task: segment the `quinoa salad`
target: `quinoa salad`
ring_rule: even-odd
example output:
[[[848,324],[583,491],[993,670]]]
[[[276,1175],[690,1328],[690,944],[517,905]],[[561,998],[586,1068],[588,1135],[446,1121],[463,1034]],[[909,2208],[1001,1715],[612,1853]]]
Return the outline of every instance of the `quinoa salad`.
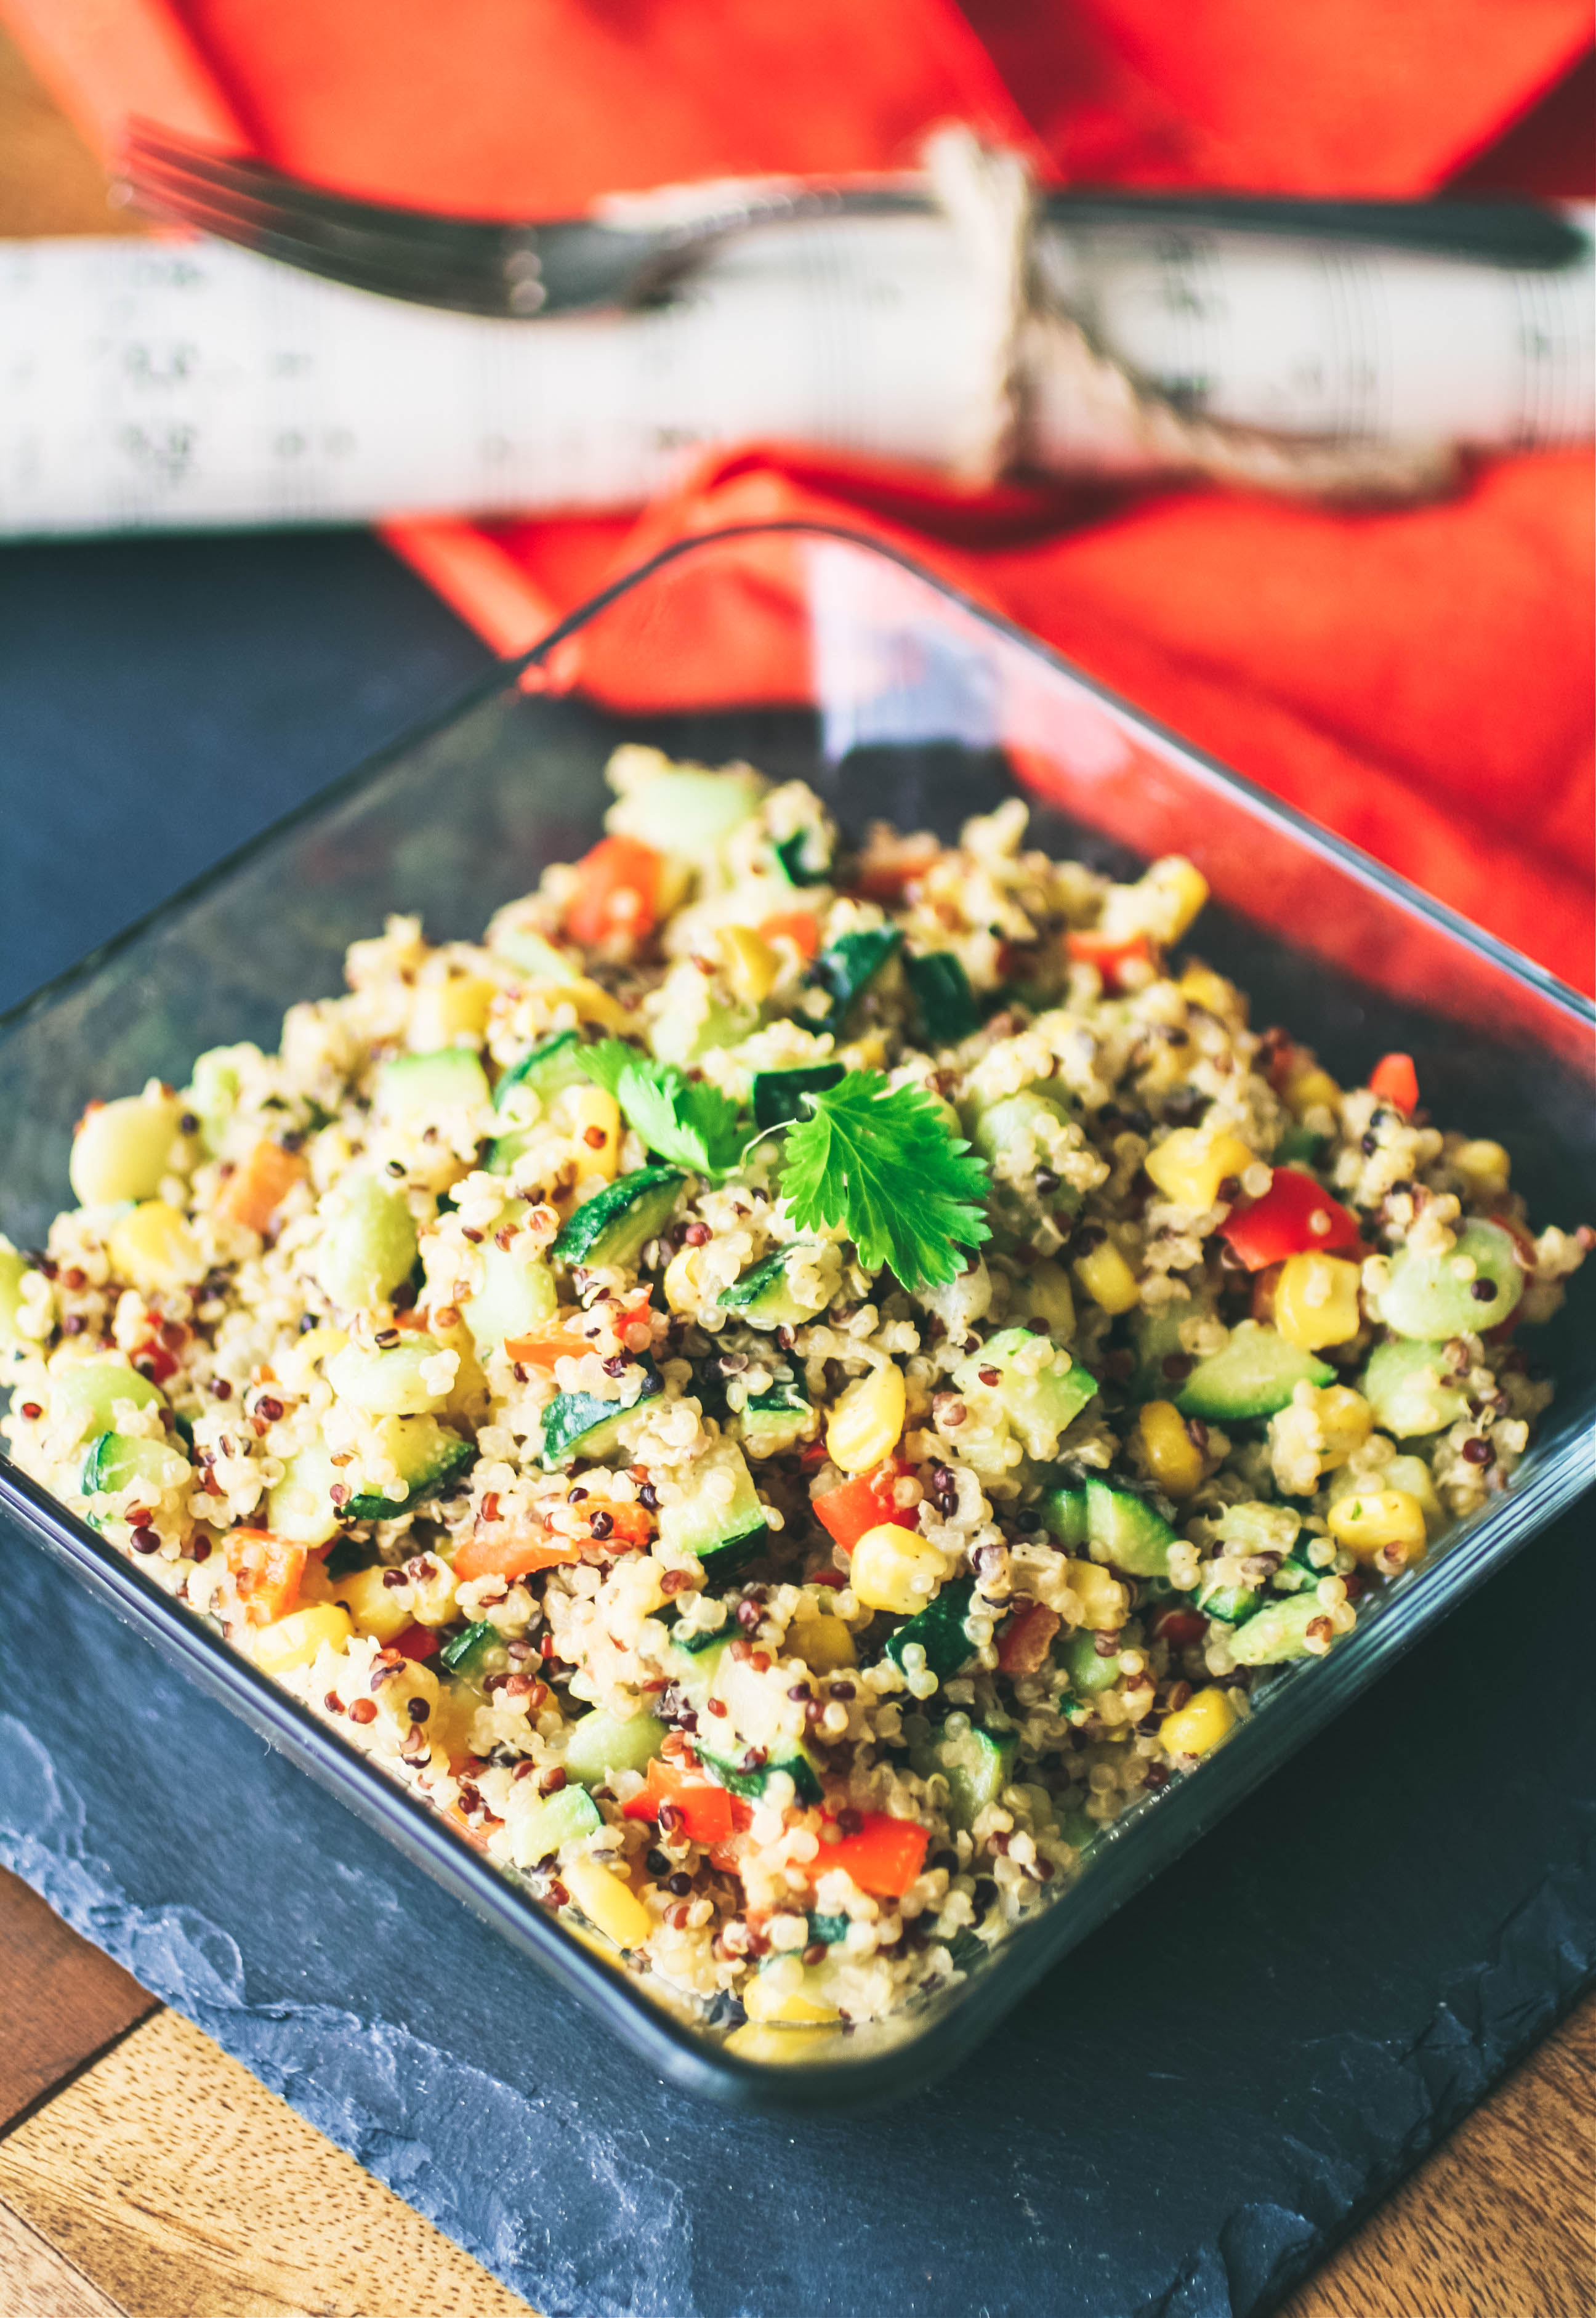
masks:
[[[0,1374],[13,1462],[607,1954],[734,2038],[880,2020],[956,1976],[1073,1879],[1106,1831],[1220,1747],[1291,1662],[1325,1656],[1448,1529],[1508,1486],[1552,1389],[1529,1365],[1519,1331],[1550,1316],[1592,1235],[1529,1222],[1502,1147],[1430,1124],[1411,1059],[1374,1054],[1349,1089],[1185,945],[1206,896],[1198,870],[1172,857],[1124,885],[1028,849],[1018,800],[966,823],[956,846],[878,824],[847,844],[812,790],[627,746],[612,759],[606,836],[467,941],[434,944],[406,917],[348,951],[346,995],[291,1007],[276,1055],[243,1044],[202,1054],[182,1090],[159,1083],[90,1107],[71,1150],[73,1195],[41,1251],[0,1246]]]

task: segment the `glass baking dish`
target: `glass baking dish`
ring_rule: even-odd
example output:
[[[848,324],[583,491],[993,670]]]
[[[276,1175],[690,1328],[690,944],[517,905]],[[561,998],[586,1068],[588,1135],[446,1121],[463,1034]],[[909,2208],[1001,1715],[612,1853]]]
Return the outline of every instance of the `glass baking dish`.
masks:
[[[152,1074],[181,1084],[201,1049],[248,1038],[273,1047],[287,1005],[339,989],[345,948],[395,911],[420,912],[434,940],[477,935],[493,911],[595,841],[606,797],[601,769],[617,741],[640,739],[713,764],[744,756],[771,776],[808,778],[852,831],[878,816],[951,837],[964,816],[1018,790],[1033,804],[1031,842],[1119,873],[1170,850],[1190,854],[1214,890],[1191,946],[1251,993],[1255,1022],[1281,1021],[1352,1084],[1385,1050],[1409,1051],[1436,1119],[1508,1144],[1536,1222],[1577,1223],[1596,1176],[1591,1003],[1209,759],[904,558],[838,529],[782,524],[719,531],[670,549],[619,583],[426,728],[344,780],[0,1020],[0,1226],[18,1245],[36,1245],[65,1201],[71,1128],[90,1098],[135,1090]],[[675,2082],[734,2107],[851,2111],[903,2097],[953,2064],[1052,1966],[1367,1686],[1445,1613],[1591,1483],[1596,1354],[1586,1281],[1576,1276],[1569,1305],[1538,1346],[1559,1389],[1513,1485],[1385,1594],[1330,1658],[1286,1669],[1218,1754],[1136,1807],[1098,1844],[1080,1880],[970,1973],[892,2020],[838,2035],[766,2037],[778,2058],[751,2058],[553,1916],[3,1458],[0,1501],[16,1522],[176,1663],[452,1891]]]

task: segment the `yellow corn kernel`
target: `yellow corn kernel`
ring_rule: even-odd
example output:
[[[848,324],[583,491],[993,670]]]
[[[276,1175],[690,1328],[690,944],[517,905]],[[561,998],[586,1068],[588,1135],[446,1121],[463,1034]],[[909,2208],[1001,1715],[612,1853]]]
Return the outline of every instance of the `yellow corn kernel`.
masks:
[[[838,2008],[823,1999],[797,1991],[787,1992],[771,1984],[767,1974],[756,1974],[741,1991],[748,2019],[759,2024],[787,2026],[820,2026],[838,2020]]]
[[[571,1004],[580,1020],[592,1021],[604,1028],[617,1031],[625,1028],[627,1019],[623,1009],[611,993],[587,977],[578,976],[572,980],[562,982],[549,994],[560,1002]]]
[[[880,1464],[892,1452],[902,1433],[906,1412],[906,1389],[903,1373],[894,1363],[887,1362],[852,1382],[840,1395],[827,1426],[826,1443],[829,1457],[842,1471],[851,1474],[867,1471]]]
[[[697,1312],[704,1298],[698,1277],[699,1249],[689,1246],[684,1248],[672,1259],[663,1276],[662,1285],[668,1307],[674,1312],[690,1314]]]
[[[850,1042],[838,1050],[837,1057],[849,1071],[884,1070],[887,1064],[887,1047],[880,1032],[867,1031],[859,1038]]]
[[[413,1622],[408,1585],[390,1587],[384,1581],[390,1573],[379,1565],[352,1573],[336,1582],[336,1598],[345,1606],[360,1631],[381,1643],[388,1643]]]
[[[193,1231],[177,1210],[161,1199],[147,1199],[118,1221],[109,1235],[108,1247],[113,1273],[143,1293],[175,1290],[196,1282],[204,1276],[208,1262]]]
[[[557,1099],[554,1108],[555,1120],[569,1136],[582,1178],[596,1174],[606,1182],[614,1180],[618,1172],[623,1128],[620,1109],[614,1097],[599,1087],[572,1087]]]
[[[1244,1013],[1244,1002],[1233,985],[1212,969],[1199,964],[1187,966],[1176,987],[1188,1001],[1223,1020],[1231,1020],[1240,1007]]]
[[[1124,1624],[1129,1610],[1129,1589],[1103,1567],[1088,1559],[1068,1561],[1068,1585],[1081,1604],[1081,1624],[1090,1631],[1115,1631]]]
[[[945,1564],[940,1551],[913,1532],[894,1523],[882,1523],[865,1532],[856,1543],[849,1566],[851,1590],[865,1607],[907,1616],[925,1609],[941,1578]]]
[[[79,1202],[90,1206],[126,1199],[142,1199],[155,1194],[166,1172],[182,1113],[182,1102],[153,1083],[144,1094],[97,1104],[85,1113],[76,1132],[69,1161],[69,1182]]]
[[[1322,1471],[1327,1472],[1341,1466],[1368,1441],[1373,1429],[1373,1410],[1361,1394],[1348,1386],[1331,1386],[1319,1390],[1314,1406],[1323,1443],[1318,1457]]]
[[[1236,1722],[1236,1712],[1226,1692],[1218,1686],[1208,1686],[1196,1693],[1185,1706],[1167,1715],[1160,1725],[1160,1738],[1170,1756],[1201,1756],[1215,1748],[1228,1734]]]
[[[1118,1247],[1111,1240],[1105,1240],[1074,1262],[1073,1269],[1076,1280],[1088,1295],[1105,1311],[1114,1316],[1134,1309],[1140,1298],[1139,1280]]]
[[[413,995],[408,1038],[412,1052],[427,1055],[451,1046],[462,1035],[473,1040],[481,1039],[498,986],[484,976],[456,973],[417,985]]]
[[[1137,1422],[1143,1452],[1151,1476],[1166,1496],[1177,1502],[1193,1494],[1205,1477],[1205,1461],[1178,1409],[1170,1401],[1155,1400],[1143,1405]]]
[[[296,1339],[287,1352],[274,1356],[282,1382],[291,1389],[303,1393],[308,1388],[318,1362],[325,1362],[345,1348],[348,1341],[346,1331],[324,1322]]]
[[[1139,883],[1155,897],[1156,915],[1152,930],[1165,946],[1175,943],[1188,930],[1205,905],[1210,891],[1206,880],[1190,861],[1181,855],[1161,858],[1151,865]]]
[[[1315,1063],[1288,1075],[1284,1090],[1285,1101],[1296,1118],[1301,1119],[1314,1108],[1323,1107],[1337,1111],[1342,1099],[1342,1091],[1331,1075]]]
[[[777,978],[781,962],[777,953],[754,929],[732,925],[722,927],[716,938],[726,972],[735,995],[743,1003],[758,1006],[768,994]]]
[[[789,1655],[800,1657],[813,1673],[825,1673],[857,1664],[856,1648],[851,1630],[844,1619],[832,1615],[819,1614],[796,1617],[788,1627],[785,1647]]]
[[[1360,1271],[1358,1263],[1317,1251],[1293,1255],[1285,1262],[1274,1289],[1274,1320],[1278,1332],[1292,1343],[1309,1351],[1344,1343],[1357,1334],[1360,1324],[1359,1298]]]
[[[840,2021],[806,2027],[748,2020],[725,2037],[724,2049],[741,2057],[764,2063],[789,2063],[810,2054],[815,2046],[840,2034]]]
[[[327,1602],[297,1610],[259,1630],[253,1641],[256,1665],[273,1676],[310,1665],[323,1646],[340,1652],[351,1638],[354,1631],[347,1613],[338,1604]]]
[[[1351,1492],[1331,1505],[1326,1521],[1331,1535],[1361,1563],[1387,1551],[1392,1559],[1401,1555],[1401,1567],[1421,1559],[1429,1540],[1421,1498],[1403,1488],[1384,1487]]]
[[[619,1877],[593,1858],[583,1856],[560,1868],[560,1876],[576,1903],[595,1927],[623,1950],[646,1944],[655,1926],[645,1906]]]
[[[1451,1155],[1451,1163],[1464,1177],[1474,1197],[1489,1199],[1500,1198],[1507,1190],[1511,1173],[1511,1156],[1500,1144],[1485,1138],[1468,1141]]]
[[[1151,1150],[1144,1163],[1147,1174],[1167,1199],[1199,1212],[1211,1208],[1219,1199],[1221,1184],[1229,1177],[1240,1177],[1255,1163],[1256,1156],[1233,1131],[1186,1128],[1176,1129]]]
[[[1031,1266],[1026,1278],[1018,1284],[1025,1316],[1043,1318],[1052,1332],[1067,1337],[1073,1334],[1075,1324],[1074,1304],[1068,1278],[1062,1266],[1051,1259],[1043,1259]]]

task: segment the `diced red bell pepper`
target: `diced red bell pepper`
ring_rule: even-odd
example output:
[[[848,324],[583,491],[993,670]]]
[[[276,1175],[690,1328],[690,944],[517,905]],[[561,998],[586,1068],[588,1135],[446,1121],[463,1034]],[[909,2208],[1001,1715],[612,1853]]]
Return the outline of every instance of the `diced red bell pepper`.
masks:
[[[408,1661],[420,1662],[435,1654],[440,1648],[440,1638],[435,1631],[419,1623],[412,1623],[395,1637],[387,1647],[397,1651]]]
[[[677,1824],[692,1842],[713,1846],[728,1840],[734,1832],[733,1799],[727,1790],[706,1780],[701,1773],[686,1770],[656,1757],[649,1763],[645,1789],[622,1807],[625,1817],[657,1823],[662,1805],[669,1805],[678,1815]]]
[[[875,1896],[901,1898],[921,1872],[928,1843],[928,1829],[884,1812],[863,1813],[861,1828],[832,1843],[823,1840],[809,1872],[815,1881],[837,1868],[845,1868],[858,1888]]]
[[[578,1542],[541,1530],[532,1532],[506,1528],[501,1536],[481,1528],[460,1545],[453,1559],[453,1571],[457,1581],[464,1582],[495,1575],[512,1581],[548,1568],[577,1562],[581,1557]]]
[[[1405,1053],[1392,1053],[1382,1057],[1369,1075],[1368,1087],[1381,1101],[1400,1111],[1404,1118],[1410,1119],[1419,1101],[1419,1088],[1415,1065],[1412,1057]]]
[[[1149,1640],[1161,1640],[1175,1648],[1182,1648],[1201,1640],[1207,1631],[1209,1621],[1203,1613],[1180,1604],[1167,1604],[1154,1610],[1148,1621]]]
[[[1009,1621],[1000,1642],[997,1656],[998,1670],[1015,1678],[1035,1675],[1045,1662],[1062,1622],[1058,1614],[1041,1603],[1031,1603]]]
[[[139,1345],[130,1356],[133,1368],[157,1385],[163,1385],[176,1372],[179,1363],[169,1350],[157,1338],[152,1337]]]
[[[1106,995],[1120,994],[1125,987],[1125,970],[1134,963],[1153,963],[1153,946],[1146,934],[1116,939],[1092,930],[1070,931],[1066,937],[1066,953],[1071,962],[1089,964],[1097,968]]]
[[[813,1513],[844,1552],[848,1552],[867,1531],[884,1523],[912,1529],[918,1527],[917,1508],[899,1508],[893,1496],[894,1484],[906,1469],[894,1460],[820,1495],[813,1501]]]
[[[821,930],[819,919],[810,911],[794,911],[776,914],[762,921],[758,929],[761,937],[767,940],[784,937],[792,940],[804,959],[813,959],[820,948]]]
[[[1269,1190],[1248,1208],[1232,1213],[1218,1233],[1250,1271],[1259,1271],[1296,1253],[1320,1250],[1331,1252],[1357,1249],[1361,1244],[1358,1220],[1312,1177],[1292,1167],[1276,1168]]]
[[[584,947],[596,947],[619,933],[644,939],[658,922],[663,861],[658,851],[625,835],[605,837],[577,866],[577,884],[564,912],[565,930]]]

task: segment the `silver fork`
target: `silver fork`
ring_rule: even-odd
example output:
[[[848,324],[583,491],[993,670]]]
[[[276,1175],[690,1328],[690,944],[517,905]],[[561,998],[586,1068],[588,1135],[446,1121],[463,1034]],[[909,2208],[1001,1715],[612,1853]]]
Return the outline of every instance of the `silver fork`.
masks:
[[[935,207],[924,179],[902,178],[835,184],[755,183],[733,189],[705,188],[706,207],[656,224],[592,218],[505,223],[356,200],[323,190],[250,157],[215,152],[146,124],[133,124],[124,149],[120,194],[154,218],[183,223],[344,284],[417,303],[480,315],[524,319],[641,305],[658,298],[717,242],[749,229],[838,217],[927,214]],[[1393,247],[1518,268],[1551,269],[1583,256],[1583,236],[1561,212],[1527,202],[1431,202],[1305,200],[1228,193],[1069,190],[1045,192],[1038,206],[1047,222],[1068,228],[1136,227],[1155,233],[1215,228],[1252,234]]]

